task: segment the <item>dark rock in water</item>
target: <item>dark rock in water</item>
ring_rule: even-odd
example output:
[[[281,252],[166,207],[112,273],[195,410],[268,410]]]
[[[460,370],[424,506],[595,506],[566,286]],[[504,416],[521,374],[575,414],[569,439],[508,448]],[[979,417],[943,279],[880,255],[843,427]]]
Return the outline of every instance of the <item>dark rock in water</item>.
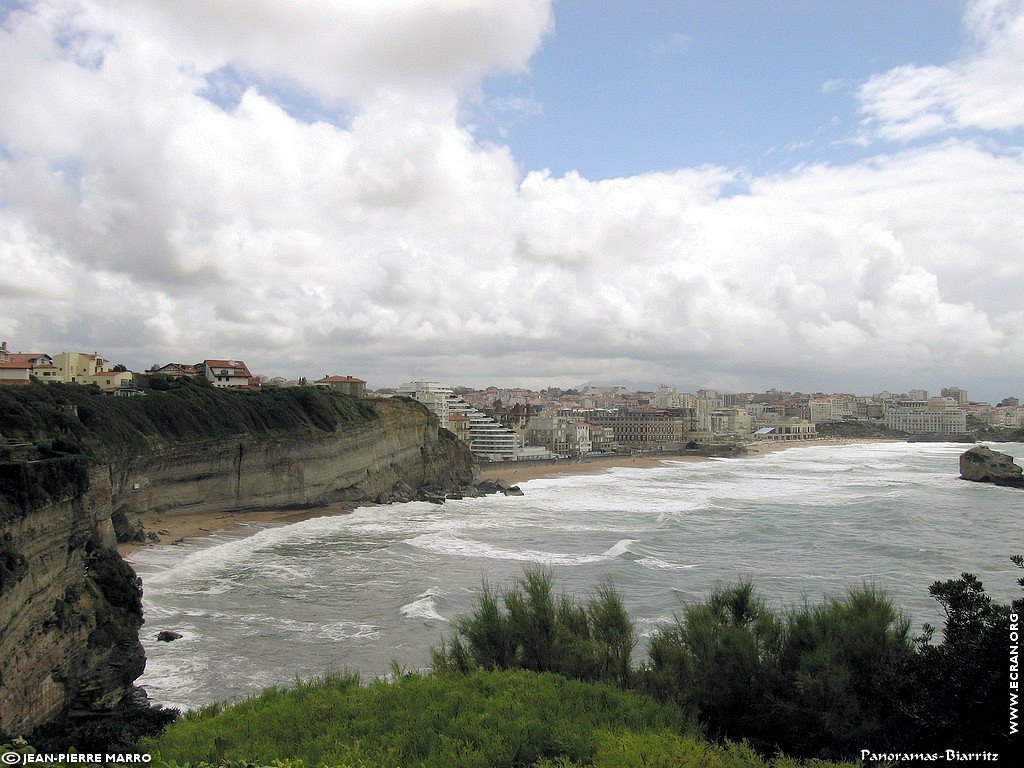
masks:
[[[461,488],[459,492],[463,498],[478,498],[483,496],[485,494],[480,489],[475,486],[470,485]]]
[[[1001,486],[1024,488],[1024,469],[1014,463],[1013,457],[993,450],[985,446],[977,446],[965,452],[960,456],[959,463],[961,479],[977,482],[986,482]]]
[[[161,540],[158,534],[153,532],[149,532],[146,537],[149,541],[155,543],[159,543]]]
[[[162,642],[170,642],[182,638],[182,634],[174,631],[166,630],[158,632],[156,639]]]
[[[483,480],[476,483],[475,487],[479,490],[482,495],[487,495],[497,493],[505,489],[499,485],[499,482],[503,482],[505,481]],[[504,487],[508,487],[508,483],[505,483]]]
[[[504,490],[504,494],[507,496],[523,496],[524,492],[517,486],[512,486]]]
[[[507,491],[511,486],[511,484],[504,480],[505,479],[500,479],[494,480],[495,484],[499,490],[503,491]]]

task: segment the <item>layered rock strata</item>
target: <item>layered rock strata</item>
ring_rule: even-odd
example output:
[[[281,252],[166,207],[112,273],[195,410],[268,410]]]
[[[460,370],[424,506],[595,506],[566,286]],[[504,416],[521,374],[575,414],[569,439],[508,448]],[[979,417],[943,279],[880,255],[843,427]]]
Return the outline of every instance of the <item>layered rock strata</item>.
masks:
[[[121,538],[140,535],[148,515],[311,507],[339,501],[361,501],[385,497],[395,489],[435,489],[443,494],[465,488],[475,479],[472,457],[465,445],[438,427],[423,407],[413,403],[383,400],[372,403],[377,418],[330,432],[277,433],[272,436],[239,435],[217,440],[164,442],[141,454],[89,468],[88,480],[81,492],[0,523],[0,705],[0,734],[18,736],[65,712],[104,712],[132,692],[132,682],[143,671],[144,659],[137,635],[142,619],[137,579],[111,548]]]

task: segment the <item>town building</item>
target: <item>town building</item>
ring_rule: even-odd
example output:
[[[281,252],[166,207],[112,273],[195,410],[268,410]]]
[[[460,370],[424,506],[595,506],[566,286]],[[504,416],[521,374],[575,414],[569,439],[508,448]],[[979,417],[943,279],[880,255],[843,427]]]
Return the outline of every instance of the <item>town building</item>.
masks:
[[[961,408],[969,402],[967,390],[954,386],[952,387],[946,387],[941,389],[940,393],[942,397],[947,397],[952,398]]]
[[[781,419],[770,425],[760,428],[754,432],[754,437],[758,440],[783,442],[814,439],[817,435],[814,423],[794,418],[790,419]]]
[[[0,385],[26,385],[30,384],[30,375],[32,367],[26,364],[6,361],[8,362],[0,362]]]
[[[619,409],[612,411],[594,410],[588,414],[587,421],[594,425],[612,428],[615,442],[621,446],[637,449],[672,448],[679,449],[686,443],[687,419],[669,412],[628,409]]]
[[[366,397],[366,383],[364,380],[350,376],[341,376],[334,375],[327,376],[314,382],[315,386],[326,387],[338,391],[345,394],[361,398]]]
[[[63,352],[52,357],[52,364],[57,368],[57,373],[54,379],[64,383],[90,383],[82,380],[93,376],[98,372],[107,370],[110,362],[97,353]]]
[[[227,360],[207,359],[197,366],[205,377],[209,381],[216,387],[224,388],[239,387],[249,387],[252,375],[243,360]]]
[[[508,461],[528,457],[543,457],[547,453],[523,450],[524,441],[518,433],[492,419],[447,387],[435,381],[416,381],[403,384],[395,389],[395,394],[412,398],[425,405],[438,419],[440,426],[451,429],[453,414],[460,414],[465,417],[469,427],[465,429],[469,437],[468,443],[472,452],[480,458],[491,461]]]
[[[910,400],[898,400],[890,403],[882,420],[887,427],[913,435],[918,434],[957,435],[966,433],[966,410],[957,406],[951,397],[945,396],[941,398],[932,398],[928,401]]]

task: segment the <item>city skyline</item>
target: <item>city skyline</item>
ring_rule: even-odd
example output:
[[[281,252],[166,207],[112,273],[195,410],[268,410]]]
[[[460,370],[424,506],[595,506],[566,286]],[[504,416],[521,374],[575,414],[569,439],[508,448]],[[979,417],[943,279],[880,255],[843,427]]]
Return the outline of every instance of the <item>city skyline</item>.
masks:
[[[608,3],[599,10],[572,0],[426,0],[393,4],[311,2],[298,9],[264,1],[0,2],[0,336],[27,353],[97,349],[134,369],[203,353],[246,360],[255,373],[352,373],[379,387],[423,377],[469,386],[508,383],[570,387],[584,381],[760,392],[768,388],[867,392],[960,384],[982,401],[1017,395],[1024,361],[1019,244],[1024,241],[1024,97],[1024,3],[1014,0],[856,4],[821,12],[819,4]]]

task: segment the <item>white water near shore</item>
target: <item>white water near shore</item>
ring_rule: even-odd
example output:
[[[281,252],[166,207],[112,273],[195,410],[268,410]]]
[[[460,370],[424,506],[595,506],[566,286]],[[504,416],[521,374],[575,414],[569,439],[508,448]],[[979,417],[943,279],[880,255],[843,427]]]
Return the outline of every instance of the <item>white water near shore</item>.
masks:
[[[1006,602],[1018,592],[1009,555],[1024,551],[1024,492],[958,480],[957,459],[965,445],[884,443],[869,445],[801,447],[757,458],[668,463],[661,467],[532,480],[521,485],[527,495],[363,508],[350,515],[321,517],[287,525],[255,522],[256,534],[219,534],[183,546],[146,548],[132,554],[131,560],[144,581],[146,621],[142,634],[149,661],[141,681],[156,702],[185,708],[245,695],[266,686],[342,669],[356,669],[366,677],[387,672],[391,658],[410,669],[427,665],[430,647],[450,630],[452,619],[471,608],[483,579],[497,585],[520,576],[525,565],[549,567],[567,592],[586,593],[604,575],[612,576],[643,634],[669,619],[684,601],[700,598],[716,585],[749,576],[772,604],[787,605],[806,597],[812,601],[866,582],[882,587],[911,615],[915,632],[924,621],[941,624],[941,611],[926,592],[931,582],[974,571],[997,598]],[[160,629],[179,630],[185,637],[168,645],[153,639]],[[1024,444],[995,446],[1021,458]]]

